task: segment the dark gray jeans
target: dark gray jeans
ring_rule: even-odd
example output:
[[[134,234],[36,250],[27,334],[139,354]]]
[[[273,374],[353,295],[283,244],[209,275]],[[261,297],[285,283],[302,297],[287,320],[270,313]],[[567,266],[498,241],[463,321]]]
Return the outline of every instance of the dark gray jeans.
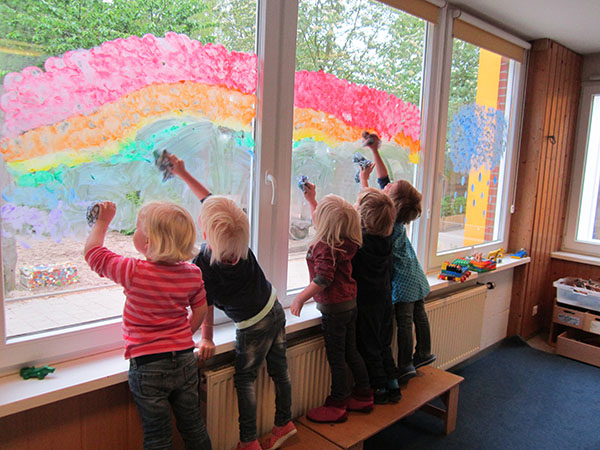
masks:
[[[254,325],[244,329],[236,329],[236,355],[234,381],[238,398],[240,441],[245,442],[250,442],[257,439],[256,418],[257,401],[256,396],[255,381],[261,364],[266,360],[268,374],[274,382],[276,395],[276,406],[274,422],[275,426],[283,426],[291,420],[291,384],[288,371],[286,353],[285,320],[285,314],[280,303],[276,301],[272,309],[264,318]]]
[[[129,378],[129,385],[141,419],[144,433],[144,449],[165,450],[172,448],[171,407],[175,417],[177,427],[184,441],[186,450],[211,450],[211,443],[203,420],[200,413],[198,386],[198,368],[196,355],[192,351],[137,366],[135,359],[130,359]]]
[[[414,356],[422,358],[428,356],[431,352],[431,344],[430,327],[423,300],[413,302],[404,302],[400,301],[395,304],[395,313],[397,322],[398,358],[398,368],[401,372],[409,366],[413,364],[413,348],[415,349]],[[415,326],[416,347],[414,347],[413,340],[413,322]]]

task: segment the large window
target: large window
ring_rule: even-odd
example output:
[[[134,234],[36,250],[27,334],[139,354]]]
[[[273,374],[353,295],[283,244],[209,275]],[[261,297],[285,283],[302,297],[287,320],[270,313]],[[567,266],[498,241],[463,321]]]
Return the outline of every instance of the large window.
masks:
[[[429,267],[434,266],[458,253],[469,254],[494,247],[505,246],[510,194],[511,158],[515,140],[515,119],[518,104],[522,49],[513,52],[507,51],[504,45],[490,46],[486,39],[487,33],[461,20],[455,20],[448,90],[447,117],[445,125],[445,140],[438,145],[443,151],[438,158],[440,170],[436,207],[438,220],[434,221],[433,230],[437,224],[436,251],[430,256]]]
[[[600,84],[596,83],[583,86],[582,92],[574,163],[567,221],[567,228],[563,243],[563,249],[596,256],[600,256]]]
[[[370,152],[360,146],[363,129],[382,136],[381,153],[393,180],[407,179],[423,192],[423,216],[410,231],[422,265],[432,271],[439,270],[440,260],[476,247],[497,245],[504,242],[512,172],[515,120],[522,80],[520,58],[457,33],[451,38],[455,15],[438,0],[298,0],[186,0],[156,3],[150,0],[91,0],[84,2],[13,0],[0,4],[0,197],[2,281],[0,319],[0,373],[15,369],[24,363],[52,362],[121,346],[120,317],[124,299],[121,289],[89,271],[81,253],[89,228],[85,212],[95,202],[108,199],[117,203],[118,212],[106,242],[109,248],[137,257],[131,241],[138,206],[155,198],[180,202],[196,217],[201,205],[178,178],[164,179],[154,160],[165,149],[183,158],[191,172],[214,193],[229,196],[247,211],[251,222],[251,246],[285,306],[309,280],[304,257],[313,232],[309,208],[296,184],[302,174],[317,185],[317,199],[334,192],[354,204],[359,188],[353,156],[357,151],[370,160]]]
[[[370,149],[362,147],[361,133],[365,130],[377,133],[382,139],[381,154],[387,166],[392,180],[405,179],[415,182],[421,153],[420,141],[421,99],[425,51],[426,21],[375,1],[352,0],[347,2],[302,0],[299,7],[296,62],[294,125],[294,140],[292,156],[288,290],[304,287],[309,279],[305,259],[307,247],[314,233],[310,217],[310,209],[297,185],[299,177],[305,176],[317,186],[317,200],[328,193],[339,194],[353,205],[360,189],[357,176],[358,166],[352,161],[356,152],[368,159],[372,159]],[[374,172],[370,184],[377,186]]]

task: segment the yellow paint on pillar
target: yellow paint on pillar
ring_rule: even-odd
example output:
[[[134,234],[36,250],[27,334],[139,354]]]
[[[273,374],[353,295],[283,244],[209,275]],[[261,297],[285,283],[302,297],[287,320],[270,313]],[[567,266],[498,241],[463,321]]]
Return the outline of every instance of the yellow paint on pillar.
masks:
[[[485,213],[487,209],[489,197],[490,171],[484,167],[473,167],[469,175],[466,208],[466,220],[464,234],[464,246],[478,245],[485,241],[485,228],[486,220]],[[500,78],[501,56],[484,49],[480,49],[478,79],[477,83],[476,104],[490,108],[497,108],[498,95]]]

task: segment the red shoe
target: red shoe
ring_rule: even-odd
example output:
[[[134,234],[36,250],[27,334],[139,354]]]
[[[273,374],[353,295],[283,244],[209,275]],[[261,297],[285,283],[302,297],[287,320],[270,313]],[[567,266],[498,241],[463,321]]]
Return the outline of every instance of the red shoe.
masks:
[[[283,443],[297,432],[296,428],[293,422],[289,421],[285,426],[279,427],[275,426],[272,430],[272,436],[264,442],[262,446],[263,450],[272,450],[280,448]]]
[[[253,440],[255,441],[247,442],[239,442],[237,445],[236,450],[262,450],[262,448],[258,440]]]
[[[330,396],[326,398],[325,405],[309,410],[306,417],[311,421],[325,423],[337,423],[346,421],[348,416],[347,417],[346,407],[347,399],[341,400],[334,399]]]
[[[351,411],[367,413],[372,411],[374,406],[374,398],[372,389],[356,390],[347,401],[347,410]]]

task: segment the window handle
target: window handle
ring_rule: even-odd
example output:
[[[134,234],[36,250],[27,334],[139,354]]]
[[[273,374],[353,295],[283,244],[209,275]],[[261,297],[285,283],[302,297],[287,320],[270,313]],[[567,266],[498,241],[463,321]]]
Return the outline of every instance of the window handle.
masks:
[[[265,173],[265,184],[271,184],[272,192],[271,206],[275,204],[275,199],[277,183],[275,177],[267,171]]]

